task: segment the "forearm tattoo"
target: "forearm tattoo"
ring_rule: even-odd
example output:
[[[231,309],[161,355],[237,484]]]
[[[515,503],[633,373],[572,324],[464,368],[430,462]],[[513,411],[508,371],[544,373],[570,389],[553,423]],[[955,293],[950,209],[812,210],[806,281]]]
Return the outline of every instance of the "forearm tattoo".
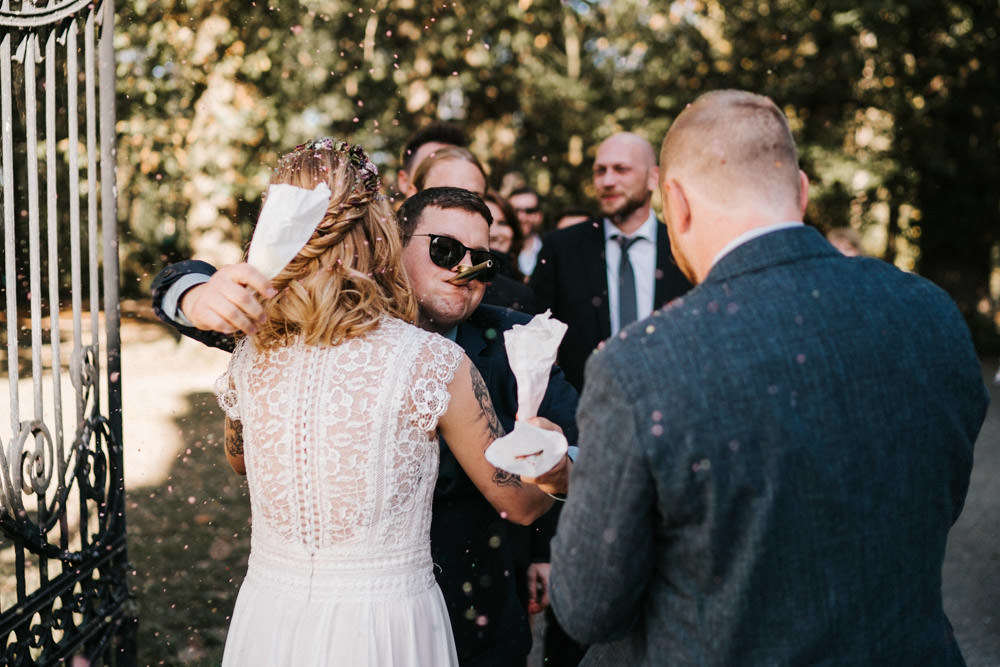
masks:
[[[493,440],[501,437],[506,434],[495,413],[489,393],[484,381],[476,368],[470,365],[470,372],[474,394],[480,406],[482,415],[487,419],[487,427]],[[493,481],[497,486],[512,486],[521,487],[522,483],[520,477],[498,468],[494,468]]]
[[[225,421],[225,434],[224,439],[226,452],[229,457],[242,457],[244,453],[242,426],[241,422],[227,418]]]
[[[492,439],[496,439],[501,437],[506,434],[496,415],[488,390],[479,372],[474,366],[470,365],[470,372],[474,394],[480,406],[482,415],[486,418],[489,431]]]
[[[493,482],[498,486],[509,486],[522,487],[520,476],[510,473],[499,468],[494,468]]]

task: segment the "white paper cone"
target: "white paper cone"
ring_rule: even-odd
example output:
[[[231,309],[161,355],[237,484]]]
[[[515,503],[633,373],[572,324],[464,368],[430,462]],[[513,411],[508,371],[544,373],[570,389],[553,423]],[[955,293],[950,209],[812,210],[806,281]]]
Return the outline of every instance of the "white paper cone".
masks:
[[[261,211],[248,252],[247,262],[259,270],[269,279],[277,275],[303,248],[323,218],[329,205],[331,191],[325,183],[320,183],[315,189],[309,190],[287,184],[276,184],[269,187],[265,203]]]
[[[535,316],[526,325],[516,325],[503,333],[510,366],[517,381],[518,405],[518,419],[523,420],[536,416],[547,388],[551,369],[556,360],[559,345],[567,329],[567,324],[551,317],[551,312],[548,310]]]

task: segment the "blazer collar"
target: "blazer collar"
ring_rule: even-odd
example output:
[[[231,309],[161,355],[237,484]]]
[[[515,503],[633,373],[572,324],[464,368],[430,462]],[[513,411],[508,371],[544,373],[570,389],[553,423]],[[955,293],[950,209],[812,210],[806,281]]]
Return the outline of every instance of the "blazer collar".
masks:
[[[806,226],[778,230],[750,240],[723,256],[709,272],[703,283],[721,282],[743,274],[750,273],[775,266],[812,257],[833,256],[838,255],[838,251],[830,245],[816,229]]]

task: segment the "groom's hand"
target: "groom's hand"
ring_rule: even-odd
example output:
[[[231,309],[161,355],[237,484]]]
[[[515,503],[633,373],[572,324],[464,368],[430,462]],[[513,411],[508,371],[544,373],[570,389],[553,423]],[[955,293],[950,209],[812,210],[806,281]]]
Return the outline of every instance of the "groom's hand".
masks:
[[[240,331],[249,334],[254,333],[258,324],[265,320],[264,311],[253,292],[271,298],[276,292],[266,277],[250,264],[242,263],[222,267],[206,282],[196,286],[184,293],[179,304],[181,312],[198,329],[230,334]]]
[[[537,485],[542,491],[551,495],[564,495],[568,491],[569,477],[571,465],[570,459],[564,455],[561,461],[548,471],[543,474],[533,478],[521,476],[521,482]],[[527,424],[546,430],[562,433],[560,426],[543,417],[538,416],[525,420]]]
[[[554,496],[559,495],[565,495],[568,490],[571,465],[570,459],[564,455],[560,462],[550,470],[539,476],[533,478],[521,476],[521,482],[535,485],[544,492]]]

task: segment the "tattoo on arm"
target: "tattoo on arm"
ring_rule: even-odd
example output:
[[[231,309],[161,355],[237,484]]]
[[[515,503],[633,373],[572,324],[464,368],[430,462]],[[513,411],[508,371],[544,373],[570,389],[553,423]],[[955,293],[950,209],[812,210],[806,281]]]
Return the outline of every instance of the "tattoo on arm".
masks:
[[[231,457],[240,457],[244,455],[242,426],[241,422],[226,418],[225,423],[225,437],[224,437],[226,453]]]
[[[489,393],[484,381],[475,366],[470,365],[470,372],[473,390],[475,396],[480,406],[482,415],[487,419],[487,427],[490,433],[492,441],[505,435],[504,429],[495,413]],[[520,477],[498,468],[494,468],[493,482],[498,486],[511,486],[522,487]]]
[[[484,381],[475,366],[470,364],[470,371],[473,390],[475,396],[480,406],[482,415],[487,419],[487,427],[493,440],[501,437],[506,434],[495,413],[490,396]]]
[[[498,486],[509,486],[522,487],[520,476],[510,473],[499,468],[495,468],[493,478],[493,482]]]

